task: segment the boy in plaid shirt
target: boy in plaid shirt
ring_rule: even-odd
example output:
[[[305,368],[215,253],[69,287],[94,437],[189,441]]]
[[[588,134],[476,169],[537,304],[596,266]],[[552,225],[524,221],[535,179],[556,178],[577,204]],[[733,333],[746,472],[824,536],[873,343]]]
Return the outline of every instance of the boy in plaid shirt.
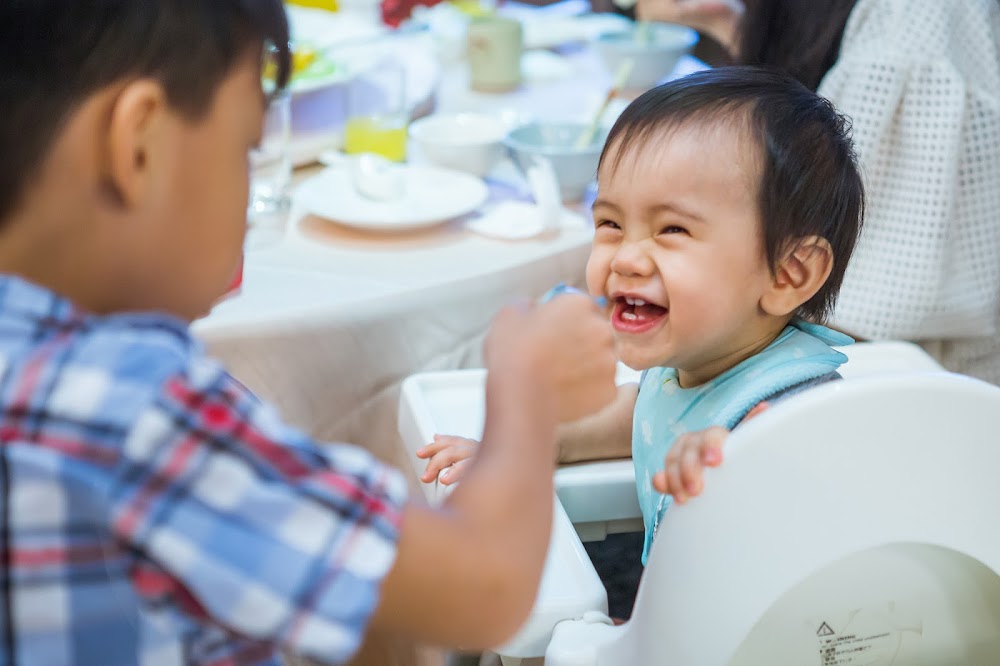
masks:
[[[265,44],[275,45],[278,87],[289,74],[288,29],[280,0],[4,0],[0,5],[0,332],[0,549],[4,568],[0,591],[0,664],[274,664],[281,649],[332,664],[348,660],[369,626],[434,643],[474,648],[496,644],[513,632],[532,604],[549,537],[555,426],[603,407],[614,395],[614,353],[610,332],[589,300],[569,295],[537,308],[510,308],[500,314],[488,339],[487,426],[479,461],[442,511],[407,503],[402,477],[351,445],[316,446],[206,357],[187,329],[225,290],[239,261],[245,230],[247,152],[259,139],[266,100],[260,85]]]

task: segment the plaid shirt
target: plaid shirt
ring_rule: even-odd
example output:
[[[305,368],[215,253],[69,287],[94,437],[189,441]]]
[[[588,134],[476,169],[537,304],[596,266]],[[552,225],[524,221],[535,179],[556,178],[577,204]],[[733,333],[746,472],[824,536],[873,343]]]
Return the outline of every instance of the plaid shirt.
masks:
[[[338,663],[353,655],[377,602],[381,582],[393,561],[406,482],[358,448],[332,444],[320,451],[306,436],[284,425],[276,414],[203,354],[181,321],[154,314],[87,315],[52,293],[16,278],[0,275],[0,549],[4,559],[0,591],[0,664],[115,666],[185,664],[277,664],[280,649]]]

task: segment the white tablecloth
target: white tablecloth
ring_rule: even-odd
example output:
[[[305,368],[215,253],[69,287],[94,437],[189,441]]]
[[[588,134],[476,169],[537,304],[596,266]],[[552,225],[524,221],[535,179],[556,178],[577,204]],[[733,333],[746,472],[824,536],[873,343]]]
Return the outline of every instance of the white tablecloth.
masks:
[[[449,369],[481,365],[480,346],[489,322],[500,307],[518,298],[533,299],[558,281],[580,282],[589,246],[589,231],[566,232],[551,241],[508,243],[487,240],[456,229],[448,242],[417,249],[396,247],[388,239],[384,248],[354,249],[306,242],[297,227],[286,245],[274,250],[248,254],[242,295],[220,305],[211,316],[195,325],[195,330],[235,376],[266,399],[276,403],[289,421],[305,428],[318,437],[356,442],[397,463],[395,416],[399,383],[408,375],[423,369]]]
[[[194,330],[240,381],[279,407],[288,420],[322,439],[354,442],[397,464],[403,461],[395,424],[399,384],[407,375],[422,371],[480,366],[482,337],[498,308],[517,299],[535,299],[558,281],[581,285],[592,232],[588,222],[549,237],[518,241],[493,240],[473,234],[460,219],[420,232],[380,236],[346,229],[310,216],[294,206],[286,234],[278,245],[254,250],[251,236],[241,294],[220,304],[208,317],[195,323]],[[437,109],[507,111],[521,115],[582,118],[597,107],[610,80],[594,53],[579,48],[567,55],[540,54],[521,89],[503,96],[469,93],[465,68],[456,63],[443,67],[437,98]],[[512,181],[513,193],[523,186],[508,163],[498,168],[499,178]],[[505,197],[503,185],[493,188],[494,197]]]

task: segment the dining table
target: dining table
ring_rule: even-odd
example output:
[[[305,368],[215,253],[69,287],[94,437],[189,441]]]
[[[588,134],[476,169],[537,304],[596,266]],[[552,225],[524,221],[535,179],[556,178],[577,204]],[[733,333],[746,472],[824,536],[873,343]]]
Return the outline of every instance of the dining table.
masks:
[[[316,214],[298,197],[298,191],[323,174],[322,150],[296,160],[290,209],[279,225],[248,230],[241,288],[193,325],[193,331],[238,380],[277,408],[286,420],[320,441],[352,442],[402,469],[410,469],[395,425],[400,385],[406,377],[421,371],[481,367],[483,338],[495,314],[507,304],[534,300],[557,283],[581,286],[593,231],[588,212],[594,189],[582,201],[567,205],[572,223],[527,239],[500,239],[477,233],[470,223],[491,206],[506,201],[533,201],[524,178],[507,158],[485,177],[488,195],[483,206],[438,224],[387,233],[335,223]],[[515,119],[587,120],[602,103],[612,78],[588,40],[587,28],[568,30],[570,17],[555,9],[522,7],[516,10],[560,26],[547,37],[542,22],[527,30],[522,85],[507,93],[483,93],[470,90],[468,67],[461,57],[445,53],[440,40],[426,30],[371,31],[366,38],[383,50],[399,49],[403,60],[416,64],[410,89],[428,91],[414,105],[414,114],[468,111],[487,112]],[[688,55],[677,65],[676,76],[705,66]],[[424,158],[410,145],[409,163],[420,164]],[[618,100],[606,113],[619,113],[628,100]],[[445,186],[433,195],[443,199],[452,195]],[[337,148],[335,131],[325,148]]]

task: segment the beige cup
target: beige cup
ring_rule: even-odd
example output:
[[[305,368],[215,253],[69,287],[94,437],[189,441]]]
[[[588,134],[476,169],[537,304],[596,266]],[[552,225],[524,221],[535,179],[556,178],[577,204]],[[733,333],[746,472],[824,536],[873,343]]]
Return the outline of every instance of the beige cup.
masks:
[[[521,57],[523,49],[523,32],[521,23],[514,19],[503,17],[483,17],[473,19],[468,28],[467,39],[467,52],[470,74],[470,87],[474,90],[484,92],[505,92],[516,88],[521,82]]]

